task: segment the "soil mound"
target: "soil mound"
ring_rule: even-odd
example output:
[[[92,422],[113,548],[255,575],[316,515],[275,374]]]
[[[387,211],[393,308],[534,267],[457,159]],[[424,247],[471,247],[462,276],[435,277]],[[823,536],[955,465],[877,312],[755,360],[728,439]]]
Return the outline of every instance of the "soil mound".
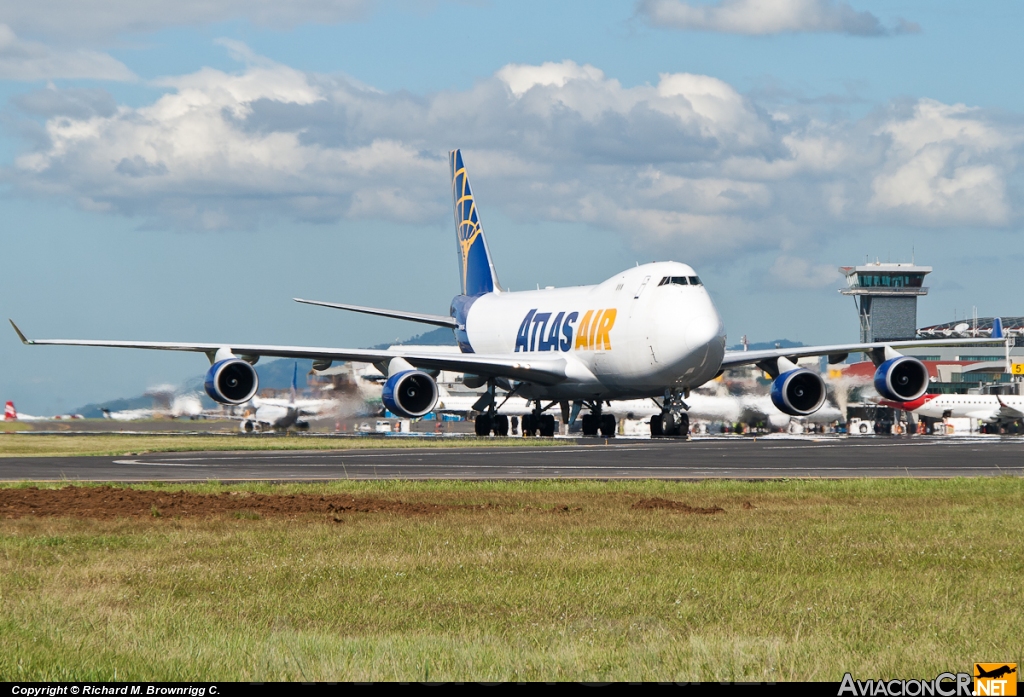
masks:
[[[723,508],[716,506],[705,508],[691,506],[685,503],[659,498],[642,499],[631,507],[637,510],[669,510],[679,512],[695,514],[714,514],[724,512]]]
[[[442,512],[457,507],[426,503],[412,503],[367,497],[357,498],[346,494],[330,495],[302,494],[274,495],[239,492],[228,492],[217,494],[200,494],[182,491],[168,492],[109,487],[80,487],[68,486],[61,489],[0,489],[0,518],[18,518],[26,516],[102,519],[149,517],[208,517],[230,515],[238,517],[291,517],[307,514],[325,514],[335,517],[351,513],[385,513],[403,515],[418,515]]]

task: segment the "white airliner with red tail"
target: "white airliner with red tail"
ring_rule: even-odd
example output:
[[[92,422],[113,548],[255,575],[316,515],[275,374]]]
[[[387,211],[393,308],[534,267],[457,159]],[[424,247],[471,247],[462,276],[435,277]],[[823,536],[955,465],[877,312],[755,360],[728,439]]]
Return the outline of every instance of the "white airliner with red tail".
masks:
[[[935,419],[952,418],[967,418],[976,419],[986,424],[1010,424],[1024,420],[1024,396],[1011,395],[927,394],[909,402],[895,402],[883,399],[880,403],[884,406],[913,412],[917,415]]]
[[[262,356],[310,358],[321,371],[336,360],[374,363],[385,375],[383,402],[392,413],[415,418],[431,412],[438,399],[435,370],[464,372],[467,385],[487,385],[491,404],[476,420],[477,435],[507,435],[508,419],[493,396],[496,385],[535,404],[533,413],[524,416],[524,433],[554,434],[554,417],[547,411],[557,406],[571,423],[584,408],[583,434],[613,436],[616,418],[603,410],[608,400],[655,399],[662,416],[651,420],[651,435],[685,435],[688,427],[687,400],[690,390],[710,380],[727,368],[754,363],[773,377],[772,400],[781,411],[792,416],[806,416],[818,410],[825,401],[825,385],[819,374],[794,364],[798,357],[827,355],[833,363],[844,360],[850,352],[867,352],[877,366],[875,384],[883,397],[897,401],[917,400],[927,389],[928,375],[922,362],[897,352],[902,347],[997,343],[1002,339],[948,339],[839,345],[737,352],[726,351],[726,329],[697,271],[685,263],[659,262],[629,268],[596,285],[520,292],[502,290],[486,242],[461,151],[449,153],[461,287],[446,316],[295,299],[299,302],[452,328],[462,352],[458,354],[397,348],[382,350],[242,344],[223,341],[198,343],[62,339],[30,340],[15,326],[23,343],[35,345],[68,345],[204,352],[211,364],[204,383],[209,396],[222,404],[244,404],[258,392],[258,377],[252,365]]]
[[[75,419],[83,419],[82,415],[78,414],[73,414],[57,415],[52,417],[36,416],[26,414],[18,412],[15,407],[13,401],[7,401],[5,405],[4,420],[9,422],[14,421],[30,422]]]

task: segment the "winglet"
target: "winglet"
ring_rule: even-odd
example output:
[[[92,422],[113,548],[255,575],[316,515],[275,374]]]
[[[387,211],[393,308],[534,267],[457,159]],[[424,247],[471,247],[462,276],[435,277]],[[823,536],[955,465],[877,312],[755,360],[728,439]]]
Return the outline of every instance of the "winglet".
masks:
[[[9,321],[22,342],[23,344],[30,345],[34,343],[34,342],[26,338],[24,334],[19,328],[13,321],[11,318]]]

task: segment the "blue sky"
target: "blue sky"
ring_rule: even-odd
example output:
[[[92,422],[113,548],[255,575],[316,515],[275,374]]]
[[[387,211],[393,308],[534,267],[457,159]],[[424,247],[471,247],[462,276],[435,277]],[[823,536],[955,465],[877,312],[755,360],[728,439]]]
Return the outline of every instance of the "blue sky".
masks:
[[[834,267],[876,257],[932,264],[931,294],[919,304],[922,325],[969,313],[1024,315],[1018,289],[1024,99],[1020,86],[1022,8],[1019,3],[875,2],[824,0],[645,0],[641,2],[306,2],[234,1],[20,3],[0,0],[0,189],[6,212],[2,229],[3,308],[31,334],[49,337],[215,340],[363,346],[418,332],[418,326],[294,305],[294,296],[444,312],[457,284],[445,152],[463,148],[501,280],[512,288],[595,282],[634,262],[674,258],[696,266],[715,296],[733,340],[789,338],[813,343],[856,340],[856,316]],[[205,361],[193,355],[21,346],[11,331],[0,342],[0,395],[28,413],[54,412],[198,375]]]

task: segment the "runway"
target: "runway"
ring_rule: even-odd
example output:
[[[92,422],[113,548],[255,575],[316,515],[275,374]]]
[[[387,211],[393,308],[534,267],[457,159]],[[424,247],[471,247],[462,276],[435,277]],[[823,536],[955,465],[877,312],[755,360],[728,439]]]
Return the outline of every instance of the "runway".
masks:
[[[698,439],[688,442],[661,440],[580,441],[573,445],[546,447],[484,447],[317,451],[207,452],[169,453],[114,457],[70,457],[0,458],[0,480],[48,481],[243,481],[247,480],[302,481],[345,479],[462,479],[471,480],[564,478],[579,479],[696,479],[719,478],[752,479],[798,478],[902,477],[942,478],[964,476],[1024,475],[1024,439],[999,437],[952,440],[948,437],[891,439],[822,437],[798,439],[746,438]]]

